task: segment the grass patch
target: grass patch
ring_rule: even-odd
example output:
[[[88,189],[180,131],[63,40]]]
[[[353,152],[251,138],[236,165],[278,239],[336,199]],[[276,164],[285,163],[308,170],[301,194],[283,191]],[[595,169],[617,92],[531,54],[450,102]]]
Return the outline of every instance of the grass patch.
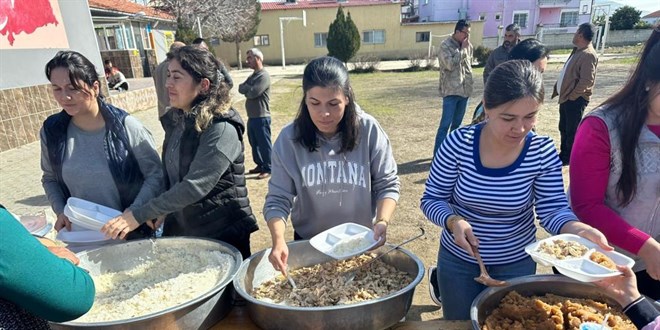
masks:
[[[606,62],[613,64],[617,64],[636,65],[638,62],[639,58],[637,57],[628,57],[624,58],[620,58],[609,60]]]

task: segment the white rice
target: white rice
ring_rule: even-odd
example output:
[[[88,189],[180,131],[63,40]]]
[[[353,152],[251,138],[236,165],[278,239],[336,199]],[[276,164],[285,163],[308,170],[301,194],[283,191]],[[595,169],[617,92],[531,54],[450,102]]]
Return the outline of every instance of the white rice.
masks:
[[[217,284],[225,279],[234,259],[230,255],[217,251],[208,250],[196,251],[186,251],[181,249],[158,247],[156,257],[145,261],[138,266],[125,271],[108,273],[101,275],[92,276],[96,287],[96,295],[92,310],[73,322],[105,322],[133,318],[157,312],[189,301],[207,292]]]
[[[366,238],[362,237],[358,237],[342,241],[338,244],[332,249],[332,253],[337,256],[341,256],[350,255],[362,250],[363,250],[371,244]]]

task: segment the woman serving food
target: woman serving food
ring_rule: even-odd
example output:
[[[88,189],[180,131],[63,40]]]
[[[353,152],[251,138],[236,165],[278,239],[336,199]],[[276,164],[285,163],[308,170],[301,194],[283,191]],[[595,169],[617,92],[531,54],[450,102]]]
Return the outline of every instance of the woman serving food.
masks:
[[[306,67],[303,76],[303,98],[294,122],[284,127],[273,147],[272,162],[272,175],[263,211],[271,233],[272,247],[269,260],[277,270],[286,271],[288,249],[284,236],[287,220],[290,216],[295,239],[308,239],[329,228],[350,221],[372,228],[375,234],[375,239],[385,243],[387,228],[399,197],[399,181],[396,164],[388,137],[374,118],[366,113],[356,104],[346,68],[342,62],[332,57],[323,57],[312,60]]]

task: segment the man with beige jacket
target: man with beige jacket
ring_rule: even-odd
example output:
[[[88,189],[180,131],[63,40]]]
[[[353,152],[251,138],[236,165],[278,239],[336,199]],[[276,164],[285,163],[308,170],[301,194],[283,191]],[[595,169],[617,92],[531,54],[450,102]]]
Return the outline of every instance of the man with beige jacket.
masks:
[[[590,23],[583,23],[578,28],[573,37],[574,48],[561,71],[553,91],[552,98],[558,96],[560,116],[559,127],[561,141],[560,148],[560,158],[563,165],[569,165],[570,156],[576,132],[584,111],[589,102],[595,81],[598,58],[596,52],[591,43],[596,30],[595,26]]]
[[[433,155],[434,157],[449,132],[459,127],[463,119],[466,110],[468,99],[472,93],[473,89],[473,83],[471,63],[473,56],[473,49],[469,40],[470,30],[470,23],[465,20],[459,20],[455,26],[454,33],[442,42],[438,55],[438,59],[440,70],[440,76],[439,89],[440,95],[443,99],[442,106],[442,112],[439,127],[437,131]]]

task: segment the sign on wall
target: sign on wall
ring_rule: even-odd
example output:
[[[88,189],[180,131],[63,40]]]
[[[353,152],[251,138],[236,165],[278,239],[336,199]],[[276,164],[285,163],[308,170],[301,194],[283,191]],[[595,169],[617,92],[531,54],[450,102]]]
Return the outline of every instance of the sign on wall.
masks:
[[[0,0],[0,49],[4,50],[42,48],[69,48],[69,45],[64,26],[58,0]]]

